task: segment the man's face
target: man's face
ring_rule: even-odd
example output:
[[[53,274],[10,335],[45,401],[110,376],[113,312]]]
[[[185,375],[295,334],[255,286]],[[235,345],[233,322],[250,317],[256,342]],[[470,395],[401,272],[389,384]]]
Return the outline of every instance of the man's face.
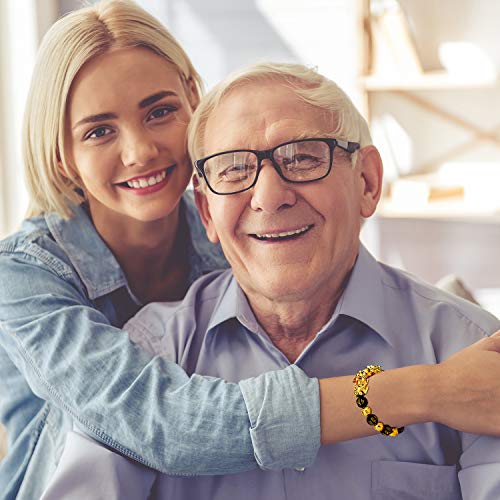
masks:
[[[207,190],[205,195],[197,194],[198,205],[211,242],[220,242],[236,278],[251,301],[264,297],[273,301],[331,300],[340,290],[345,276],[354,263],[358,250],[361,218],[373,214],[379,195],[368,194],[362,158],[353,170],[349,155],[336,147],[332,171],[322,180],[301,184],[288,183],[279,177],[269,160],[265,160],[256,185],[248,191],[225,196],[217,195]],[[275,82],[264,84],[254,83],[232,91],[207,121],[205,140],[205,155],[241,148],[264,150],[290,140],[311,136],[327,136],[332,127],[331,117],[304,103],[285,85]]]

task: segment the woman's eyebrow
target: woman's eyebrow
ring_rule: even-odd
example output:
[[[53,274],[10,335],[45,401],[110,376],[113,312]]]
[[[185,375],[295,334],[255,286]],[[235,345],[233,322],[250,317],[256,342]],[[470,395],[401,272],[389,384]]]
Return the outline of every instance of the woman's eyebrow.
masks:
[[[168,96],[177,96],[176,92],[162,90],[143,99],[139,102],[139,108],[144,108]]]
[[[84,124],[100,122],[105,120],[116,119],[117,115],[113,113],[100,113],[102,114],[91,115],[80,120],[71,128],[74,129]]]
[[[171,96],[177,96],[177,92],[163,90],[149,96],[141,100],[138,105],[139,108],[142,109],[166,97]],[[72,127],[74,129],[84,124],[100,122],[101,121],[113,119],[117,119],[119,117],[114,113],[99,113],[101,114],[91,115],[80,120]]]

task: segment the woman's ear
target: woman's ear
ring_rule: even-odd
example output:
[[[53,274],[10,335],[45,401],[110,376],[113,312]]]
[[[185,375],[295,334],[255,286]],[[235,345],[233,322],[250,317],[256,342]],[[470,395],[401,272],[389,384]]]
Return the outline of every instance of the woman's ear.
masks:
[[[66,169],[61,159],[59,154],[57,154],[57,167],[59,172],[64,178],[76,183],[76,182],[79,178],[79,176],[75,169],[70,166],[69,164],[67,168]]]

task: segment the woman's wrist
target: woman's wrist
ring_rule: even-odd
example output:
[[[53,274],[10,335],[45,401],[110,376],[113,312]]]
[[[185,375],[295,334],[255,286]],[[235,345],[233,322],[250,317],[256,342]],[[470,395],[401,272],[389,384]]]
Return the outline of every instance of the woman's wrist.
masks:
[[[401,426],[406,426],[418,423],[436,420],[436,407],[438,407],[440,386],[438,382],[437,371],[435,365],[414,365],[412,366],[399,368],[386,371],[372,378],[370,392],[370,402],[384,420],[390,421],[392,425]]]
[[[385,371],[372,378],[370,384],[370,405],[382,421],[389,421],[393,426],[402,427],[417,423],[437,420],[439,407],[441,386],[438,378],[439,372],[434,365],[416,365]],[[323,445],[376,434],[372,427],[368,424],[357,406],[353,389],[353,375],[320,380],[321,416],[321,440]]]

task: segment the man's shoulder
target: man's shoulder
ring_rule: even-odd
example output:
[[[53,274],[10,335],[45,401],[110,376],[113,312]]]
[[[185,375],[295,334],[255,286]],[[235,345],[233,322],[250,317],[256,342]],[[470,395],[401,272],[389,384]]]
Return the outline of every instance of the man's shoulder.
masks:
[[[479,335],[485,336],[490,334],[500,327],[500,320],[491,314],[472,302],[452,294],[418,278],[408,272],[380,263],[381,279],[385,292],[395,301],[400,303],[407,313],[414,317],[425,316],[427,323],[431,322],[436,329],[441,327],[446,328],[455,325],[463,325],[464,329],[474,330]],[[455,335],[450,331],[446,331],[444,335]]]
[[[142,308],[134,317],[125,324],[124,328],[129,334],[132,341],[139,344],[151,353],[169,355],[164,351],[167,345],[186,345],[194,335],[204,335],[211,318],[221,298],[227,289],[233,278],[231,270],[217,270],[201,277],[192,284],[185,297],[181,301],[171,302],[159,302],[151,303]]]

